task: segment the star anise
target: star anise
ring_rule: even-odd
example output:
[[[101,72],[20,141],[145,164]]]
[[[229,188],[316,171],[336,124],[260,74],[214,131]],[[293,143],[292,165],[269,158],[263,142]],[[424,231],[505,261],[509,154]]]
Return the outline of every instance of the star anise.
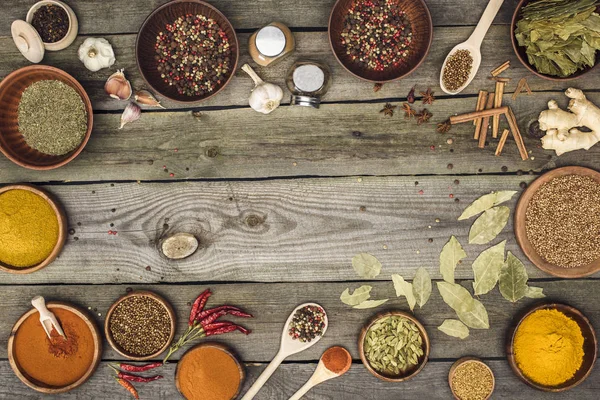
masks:
[[[431,91],[431,88],[429,88],[425,91],[427,92],[421,92],[419,93],[423,96],[422,99],[423,104],[431,104],[435,101],[434,92]]]
[[[375,83],[373,89],[374,92],[378,92],[383,86],[383,84],[381,83]]]
[[[387,103],[384,106],[384,108],[380,110],[381,111],[379,112],[384,114],[384,116],[388,116],[392,117],[394,114],[394,109],[398,107],[396,106],[391,105],[393,104]]]
[[[428,122],[433,115],[425,108],[420,112],[421,113],[416,114],[417,120],[417,124],[420,125],[423,123],[424,123]]]
[[[407,96],[407,100],[409,104],[413,104],[415,101],[415,94],[414,96],[415,91],[415,87],[412,87]]]
[[[436,130],[436,131],[440,133],[446,133],[449,131],[450,131],[452,124],[451,126],[450,120],[447,120],[443,122],[438,124]]]
[[[402,107],[405,113],[405,119],[409,119],[415,116],[416,114],[416,110],[411,107],[409,103],[403,103],[403,105]]]

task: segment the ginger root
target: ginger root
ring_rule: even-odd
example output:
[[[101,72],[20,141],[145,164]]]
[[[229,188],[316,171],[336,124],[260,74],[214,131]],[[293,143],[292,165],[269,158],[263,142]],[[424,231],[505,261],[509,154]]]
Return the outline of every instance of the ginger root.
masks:
[[[566,96],[570,98],[568,109],[570,112],[560,109],[554,99],[548,102],[549,109],[541,112],[538,119],[541,131],[546,131],[546,135],[541,139],[543,149],[553,149],[558,156],[566,152],[582,149],[588,150],[590,148],[600,140],[600,109],[586,98],[583,92],[578,89],[570,88],[565,91]],[[587,127],[591,132],[583,132],[578,127]]]

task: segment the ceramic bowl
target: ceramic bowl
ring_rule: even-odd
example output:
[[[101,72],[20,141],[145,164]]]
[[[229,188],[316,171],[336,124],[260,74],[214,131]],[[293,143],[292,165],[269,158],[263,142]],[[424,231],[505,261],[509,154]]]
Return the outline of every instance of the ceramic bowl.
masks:
[[[561,392],[572,388],[583,382],[590,374],[597,358],[598,344],[594,329],[589,320],[580,311],[573,307],[568,305],[553,303],[547,303],[538,305],[528,310],[511,329],[508,336],[507,349],[507,353],[508,361],[514,373],[523,381],[532,387],[547,392]],[[557,386],[544,386],[532,381],[524,375],[516,363],[514,351],[514,343],[516,332],[524,319],[534,312],[542,309],[552,309],[560,311],[568,317],[574,320],[580,327],[584,340],[583,348],[584,352],[583,362],[580,368],[571,379]]]
[[[77,157],[85,147],[91,135],[93,124],[93,112],[90,100],[86,92],[76,79],[60,69],[43,65],[31,65],[17,70],[11,73],[0,82],[0,123],[0,151],[14,163],[23,167],[35,170],[48,170],[60,167],[68,163]],[[87,118],[87,130],[81,143],[76,149],[64,155],[56,156],[44,154],[30,147],[25,141],[18,127],[18,108],[21,97],[26,88],[33,83],[42,80],[58,80],[70,86],[80,95],[85,107]]]
[[[95,322],[86,312],[71,304],[60,302],[49,302],[45,304],[50,311],[57,308],[67,310],[79,316],[87,325],[91,331],[94,342],[94,354],[92,362],[83,376],[78,380],[72,384],[61,387],[49,386],[35,380],[27,375],[27,373],[21,369],[15,356],[14,342],[16,334],[19,328],[28,317],[37,312],[34,308],[22,315],[12,328],[8,341],[8,358],[12,369],[19,379],[25,384],[36,391],[48,394],[54,394],[63,393],[74,389],[84,384],[93,374],[96,370],[101,360],[102,352],[102,341],[100,333]]]
[[[52,43],[44,43],[44,48],[49,51],[58,51],[66,48],[71,45],[78,35],[78,20],[73,10],[66,4],[61,1],[53,0],[42,0],[33,5],[29,10],[26,17],[26,22],[31,24],[35,12],[41,7],[47,5],[56,5],[64,9],[68,15],[69,27],[66,35],[59,41]]]
[[[397,0],[400,9],[404,10],[411,24],[414,33],[411,52],[405,62],[394,68],[389,68],[384,71],[375,71],[362,66],[354,61],[346,54],[346,50],[340,41],[341,33],[344,28],[344,21],[349,9],[356,0],[337,0],[330,14],[328,31],[331,48],[338,62],[349,72],[357,77],[370,82],[383,83],[404,78],[416,70],[423,62],[428,54],[433,38],[433,22],[428,8],[423,0]]]
[[[484,366],[490,373],[492,377],[492,388],[489,395],[483,400],[487,400],[491,397],[495,387],[495,377],[493,372],[489,366],[479,359],[474,357],[462,357],[455,362],[451,367],[449,371],[448,378],[448,382],[453,395],[456,400],[461,400],[461,398],[457,396],[452,386],[452,380],[457,369],[457,368],[466,363],[477,363]]]
[[[111,306],[106,314],[104,330],[105,336],[111,347],[119,354],[129,359],[137,361],[146,361],[157,357],[168,349],[174,338],[176,327],[176,319],[174,310],[168,301],[154,292],[146,291],[133,291],[121,297],[114,303]],[[115,309],[123,300],[137,296],[144,296],[149,297],[159,302],[166,310],[170,318],[171,324],[171,329],[169,337],[164,346],[156,352],[152,354],[142,356],[129,353],[118,345],[115,341],[110,330],[110,320]]]
[[[424,326],[410,313],[402,311],[389,311],[377,314],[365,325],[363,327],[359,336],[358,346],[361,360],[368,371],[381,380],[389,382],[401,382],[409,380],[418,374],[424,367],[428,360],[430,349],[430,341]],[[398,376],[392,376],[381,374],[371,367],[366,357],[364,350],[364,343],[368,330],[377,322],[381,319],[390,316],[400,316],[410,320],[417,326],[423,340],[423,349],[424,355],[419,358],[419,364],[410,370],[405,374]]]
[[[539,177],[523,192],[516,206],[514,218],[514,230],[517,242],[524,253],[533,264],[543,271],[555,276],[563,278],[581,278],[595,273],[600,271],[600,258],[588,264],[580,267],[572,268],[565,268],[551,264],[539,255],[527,237],[526,224],[526,213],[528,205],[534,195],[543,184],[550,181],[555,178],[567,175],[579,175],[591,177],[600,183],[600,173],[591,169],[577,166],[571,166],[554,169],[548,172]]]
[[[14,267],[0,262],[0,270],[15,274],[28,274],[39,270],[47,266],[55,260],[62,250],[66,241],[67,227],[67,220],[65,211],[53,196],[49,192],[28,184],[13,184],[0,187],[0,194],[12,190],[24,190],[35,194],[47,201],[54,211],[58,222],[58,239],[52,251],[45,260],[38,264],[30,267],[21,268]]]
[[[143,78],[154,91],[171,100],[182,103],[192,103],[202,101],[214,96],[227,86],[235,74],[239,53],[239,46],[237,36],[231,23],[219,10],[204,1],[196,0],[173,0],[155,9],[142,24],[136,40],[136,56],[137,64]],[[231,70],[223,83],[211,93],[200,96],[188,96],[178,93],[174,86],[164,82],[157,68],[158,63],[155,59],[155,48],[156,38],[159,32],[164,30],[166,25],[173,23],[176,19],[185,14],[203,15],[216,21],[225,32],[229,40],[232,56]]]

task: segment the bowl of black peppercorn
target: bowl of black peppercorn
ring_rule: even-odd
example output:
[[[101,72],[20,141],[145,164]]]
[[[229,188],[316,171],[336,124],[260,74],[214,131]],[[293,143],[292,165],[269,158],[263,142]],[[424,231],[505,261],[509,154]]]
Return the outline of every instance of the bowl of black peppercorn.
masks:
[[[234,76],[239,55],[239,46],[236,34],[232,24],[218,9],[201,0],[173,0],[155,9],[143,23],[138,34],[136,44],[136,56],[137,64],[143,78],[152,89],[164,97],[179,103],[195,103],[206,100],[223,90]]]

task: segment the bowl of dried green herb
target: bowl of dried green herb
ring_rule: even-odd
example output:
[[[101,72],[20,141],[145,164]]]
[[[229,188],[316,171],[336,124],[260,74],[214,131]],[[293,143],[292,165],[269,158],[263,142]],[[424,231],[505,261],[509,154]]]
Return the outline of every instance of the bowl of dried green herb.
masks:
[[[14,71],[0,82],[0,107],[3,111],[0,115],[0,151],[13,162],[23,167],[36,170],[48,170],[60,167],[71,161],[80,154],[90,137],[93,124],[93,112],[90,100],[86,92],[76,79],[60,69],[43,65],[32,65]]]

